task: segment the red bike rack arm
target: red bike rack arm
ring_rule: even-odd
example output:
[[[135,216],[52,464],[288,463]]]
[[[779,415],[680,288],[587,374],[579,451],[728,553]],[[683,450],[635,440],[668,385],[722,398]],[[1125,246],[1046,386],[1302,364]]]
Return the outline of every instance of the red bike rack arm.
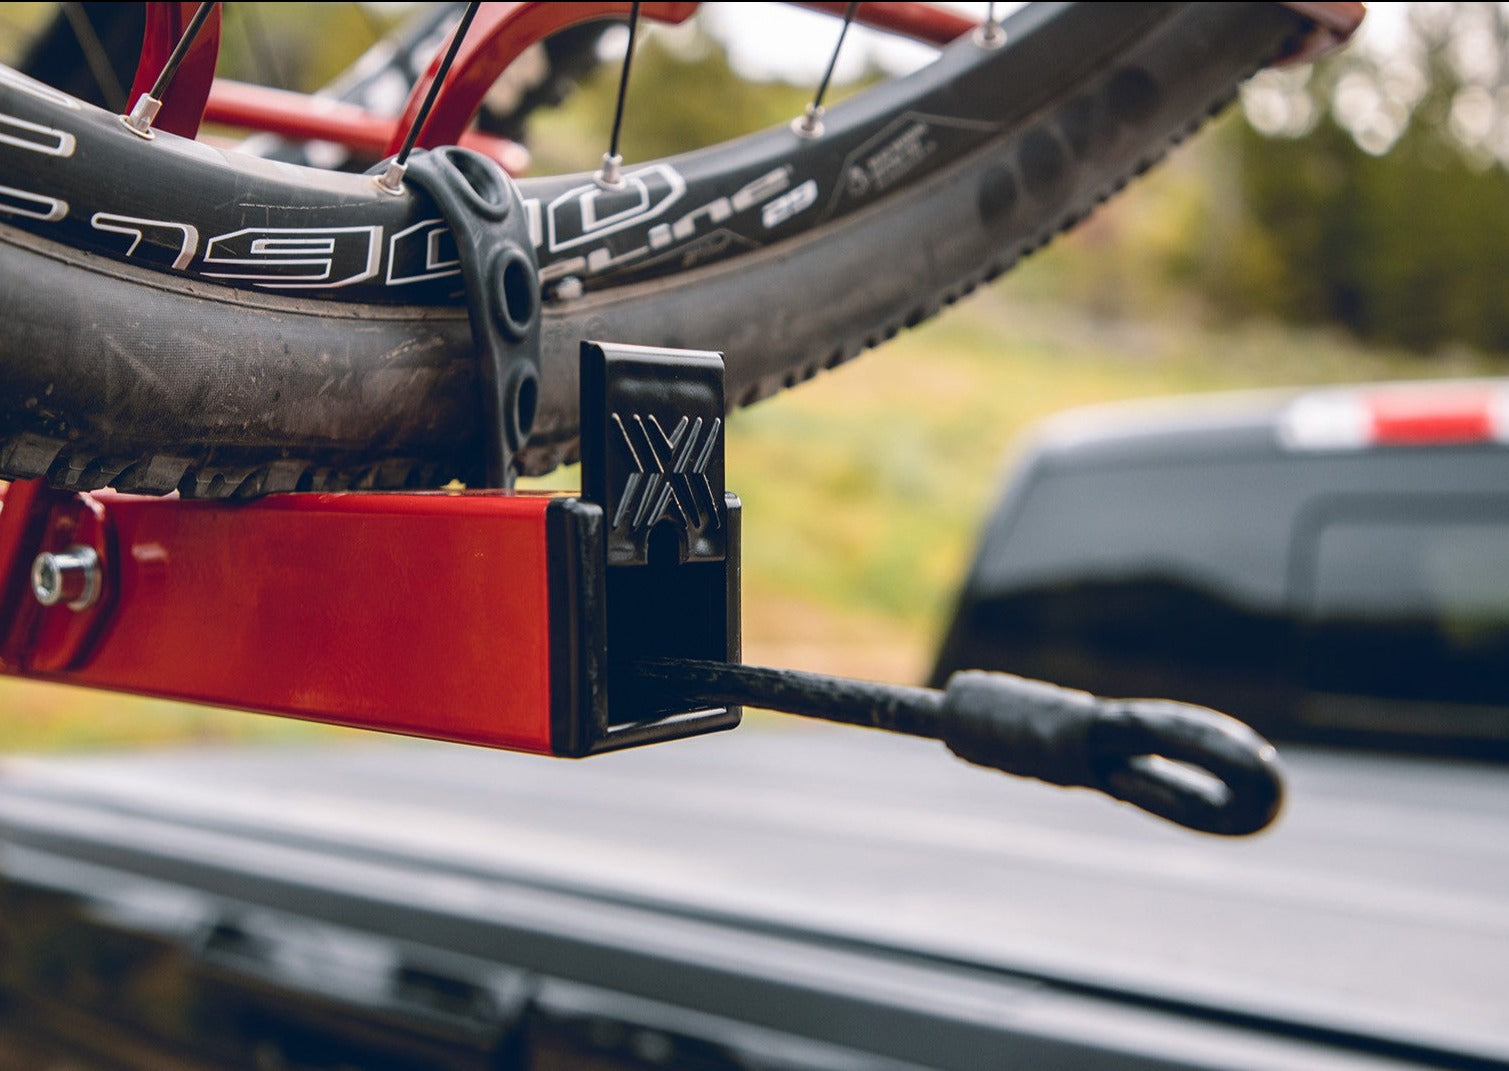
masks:
[[[554,3],[526,0],[522,2],[487,4],[478,13],[438,95],[415,144],[428,148],[455,143],[469,124],[498,75],[530,46],[570,26],[611,18],[627,18],[632,5],[622,0],[591,0],[579,3]],[[441,56],[438,52],[412,89],[386,152],[396,154],[409,127],[417,118],[422,104],[438,72]],[[646,2],[639,9],[645,18],[676,24],[687,20],[700,5],[695,2]]]
[[[8,487],[1,506],[0,673],[463,743],[568,757],[731,727],[739,721],[738,709],[632,712],[609,710],[609,619],[601,510],[574,497],[503,492],[290,494],[237,503],[54,491],[33,480]],[[94,595],[78,599],[79,587],[49,606],[34,593],[34,562],[83,548],[94,553]],[[721,620],[702,624],[725,657],[738,658],[738,599],[727,578],[712,578],[729,602]]]
[[[511,173],[521,173],[527,164],[527,151],[515,143],[467,129],[472,117],[496,77],[527,48],[571,26],[602,19],[627,17],[631,4],[604,0],[590,3],[510,3],[490,5],[482,10],[417,144],[428,147],[455,142],[499,160]],[[355,150],[381,155],[396,151],[434,76],[436,62],[412,91],[399,120],[373,115],[358,106],[221,79],[208,88],[203,120],[295,138],[314,138],[335,142]],[[855,17],[860,23],[934,44],[945,44],[977,25],[967,17],[924,3],[862,3]],[[674,24],[687,20],[700,4],[671,2],[642,4],[644,17]],[[812,2],[793,5],[842,16],[846,3]],[[159,15],[153,36],[164,39],[169,35],[166,17]]]
[[[203,116],[218,57],[221,28],[221,5],[215,4],[173,79],[173,90],[164,97],[162,105],[153,122],[154,128],[189,138],[196,137]],[[158,3],[146,4],[146,20],[141,55],[127,104],[127,114],[140,96],[148,93],[199,6],[195,3]]]
[[[392,139],[403,136],[395,118],[376,115],[355,104],[219,78],[212,84],[204,111],[204,121],[270,133],[296,140],[315,139],[333,142],[375,157],[384,156]],[[519,143],[470,128],[462,132],[457,143],[494,159],[511,174],[521,174],[528,169],[529,151]]]
[[[310,102],[304,95],[229,82],[212,84],[221,23],[217,7],[192,48],[157,119],[156,127],[193,138],[202,119],[294,138],[317,138],[384,155],[397,151],[438,69],[438,55],[413,89],[398,120],[376,116],[354,106]],[[484,152],[516,174],[524,169],[523,147],[468,130],[473,115],[496,77],[528,47],[570,26],[601,19],[627,17],[631,4],[617,0],[592,0],[583,4],[527,1],[486,5],[480,14],[417,144],[426,147],[456,143]],[[859,23],[936,45],[947,44],[978,24],[967,17],[927,2],[860,3],[854,18]],[[1340,47],[1359,26],[1366,8],[1358,2],[1293,2],[1284,4],[1312,19],[1316,28],[1279,62],[1309,62]],[[149,3],[143,53],[130,98],[131,102],[150,88],[197,5],[192,3]],[[700,5],[694,2],[649,2],[640,7],[646,18],[673,23],[684,22]],[[793,0],[794,5],[841,17],[849,7],[842,0]]]
[[[425,148],[456,142],[498,74],[528,47],[570,26],[611,18],[627,18],[632,5],[622,0],[592,0],[580,3],[550,3],[530,1],[486,5],[477,16],[416,143]],[[858,22],[934,43],[944,44],[977,25],[973,20],[925,3],[861,3],[855,17]],[[387,147],[390,154],[400,148],[403,134],[416,116],[438,69],[439,55],[412,89],[397,131]],[[639,6],[642,17],[675,25],[687,20],[700,5],[694,2],[648,2]],[[844,14],[846,3],[802,3],[797,5],[833,14]]]
[[[976,28],[979,21],[929,3],[915,2],[887,2],[883,3],[861,3],[855,13],[855,22],[931,44],[943,45]],[[792,0],[794,6],[842,17],[849,6],[845,0]]]
[[[4,670],[37,678],[542,753],[552,751],[549,666],[551,574],[546,529],[552,498],[503,495],[281,495],[239,505],[130,496],[63,494],[27,482],[11,485],[0,518],[0,546],[6,553]],[[99,593],[87,606],[40,605],[27,583],[35,556],[87,545],[98,556]]]

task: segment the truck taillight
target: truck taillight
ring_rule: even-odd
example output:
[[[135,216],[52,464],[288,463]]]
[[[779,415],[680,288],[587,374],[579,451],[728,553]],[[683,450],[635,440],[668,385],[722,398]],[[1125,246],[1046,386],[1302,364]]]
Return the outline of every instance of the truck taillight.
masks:
[[[1478,382],[1380,386],[1368,389],[1322,390],[1305,394],[1289,405],[1280,417],[1277,432],[1281,445],[1293,450],[1348,450],[1382,446],[1425,446],[1499,442],[1509,444],[1509,385]]]

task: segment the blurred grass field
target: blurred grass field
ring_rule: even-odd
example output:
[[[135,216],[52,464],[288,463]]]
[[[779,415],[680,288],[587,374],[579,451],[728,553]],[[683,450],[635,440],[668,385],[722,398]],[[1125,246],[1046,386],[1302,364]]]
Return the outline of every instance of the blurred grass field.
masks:
[[[744,501],[744,625],[746,660],[911,683],[924,674],[984,513],[995,495],[1014,442],[1034,420],[1069,407],[1124,398],[1271,385],[1491,373],[1504,362],[1463,349],[1433,358],[1366,347],[1337,333],[1259,324],[1225,325],[1166,310],[1144,319],[1094,316],[1052,297],[1046,277],[1063,270],[1051,253],[947,314],[828,374],[733,417],[728,437],[728,484]],[[278,719],[33,683],[0,681],[0,751],[46,751],[149,746],[182,741],[279,741],[332,738],[340,731]],[[567,487],[577,478],[569,469],[559,477]]]

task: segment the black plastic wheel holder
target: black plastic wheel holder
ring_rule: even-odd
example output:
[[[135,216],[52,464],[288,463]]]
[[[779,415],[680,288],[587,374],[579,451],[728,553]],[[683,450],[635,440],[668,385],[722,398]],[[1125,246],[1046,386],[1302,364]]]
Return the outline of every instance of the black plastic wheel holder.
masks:
[[[568,550],[574,563],[564,571],[575,578],[572,597],[552,612],[552,626],[568,633],[558,644],[574,656],[557,660],[552,690],[560,698],[553,751],[563,755],[579,755],[735,727],[742,717],[739,705],[671,701],[644,687],[635,667],[650,659],[685,658],[735,664],[741,661],[739,503],[724,487],[724,396],[722,355],[713,352],[659,349],[590,341],[581,346],[582,495],[560,501],[555,514],[562,531],[552,545]]]

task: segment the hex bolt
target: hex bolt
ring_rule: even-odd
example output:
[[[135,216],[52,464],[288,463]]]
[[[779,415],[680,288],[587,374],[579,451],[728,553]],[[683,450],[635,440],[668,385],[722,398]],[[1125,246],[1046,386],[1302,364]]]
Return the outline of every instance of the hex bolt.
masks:
[[[50,607],[63,602],[70,610],[78,611],[88,608],[98,597],[101,585],[99,556],[91,546],[76,544],[61,552],[44,552],[37,555],[32,565],[31,578],[33,594],[41,605]]]

